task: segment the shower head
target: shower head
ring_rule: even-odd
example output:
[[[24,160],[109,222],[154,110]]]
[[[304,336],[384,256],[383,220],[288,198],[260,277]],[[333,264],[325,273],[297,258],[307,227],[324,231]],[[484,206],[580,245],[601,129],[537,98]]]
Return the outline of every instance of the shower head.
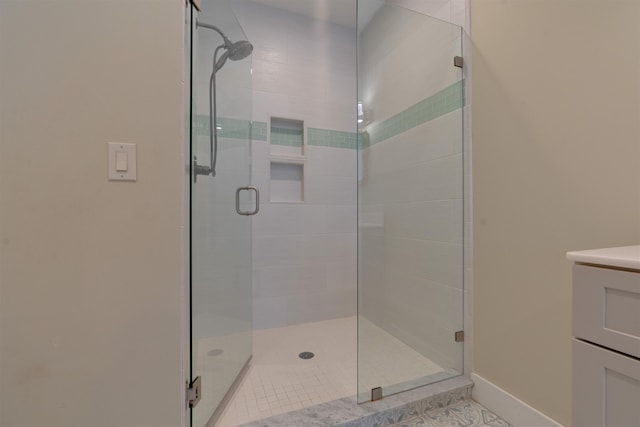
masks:
[[[215,65],[215,71],[218,71],[226,63],[227,59],[234,61],[244,59],[252,53],[253,47],[248,41],[244,40],[233,42],[217,27],[213,25],[200,22],[201,21],[196,20],[196,27],[201,27],[210,29],[215,31],[223,38],[224,42],[221,47],[225,49],[225,51]]]
[[[215,66],[215,70],[218,71],[226,63],[227,59],[234,61],[242,60],[252,54],[253,47],[250,42],[244,40],[232,43],[228,46],[223,46],[226,50],[216,63]]]
[[[245,40],[241,40],[231,44],[232,45],[228,47],[228,51],[227,51],[229,59],[234,61],[241,60],[247,57],[252,54],[253,47],[251,43]]]

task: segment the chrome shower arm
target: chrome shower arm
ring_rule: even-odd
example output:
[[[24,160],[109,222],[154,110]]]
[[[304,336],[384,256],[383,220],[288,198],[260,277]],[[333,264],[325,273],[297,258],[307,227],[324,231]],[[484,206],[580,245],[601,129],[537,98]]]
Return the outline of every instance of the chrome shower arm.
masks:
[[[198,20],[196,20],[196,27],[201,27],[213,30],[215,31],[223,38],[225,47],[227,47],[231,45],[231,41],[226,36],[219,28],[213,25],[201,22]]]

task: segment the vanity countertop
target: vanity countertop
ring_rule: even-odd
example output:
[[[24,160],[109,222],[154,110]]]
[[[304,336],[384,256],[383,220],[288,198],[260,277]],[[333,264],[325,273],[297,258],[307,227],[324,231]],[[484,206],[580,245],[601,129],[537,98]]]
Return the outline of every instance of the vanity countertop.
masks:
[[[636,269],[640,270],[640,245],[631,246],[608,248],[567,252],[567,259],[577,262],[602,265],[623,268]]]

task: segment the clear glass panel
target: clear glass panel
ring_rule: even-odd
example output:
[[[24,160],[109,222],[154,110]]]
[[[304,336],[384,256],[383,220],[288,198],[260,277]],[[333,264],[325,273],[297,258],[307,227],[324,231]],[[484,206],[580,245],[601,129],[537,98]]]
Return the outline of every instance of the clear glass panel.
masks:
[[[464,89],[461,69],[454,66],[454,56],[462,56],[462,32],[460,27],[405,9],[374,0],[359,0],[358,91],[361,104],[358,167],[358,401],[370,401],[372,388],[381,387],[385,396],[462,374],[463,367],[463,344],[455,342],[454,333],[463,327],[463,158],[462,107],[464,103]]]
[[[214,413],[251,356],[251,217],[236,214],[236,189],[250,184],[251,82],[251,59],[232,49],[244,48],[239,42],[247,40],[231,8],[229,0],[202,1],[202,10],[193,16],[192,34],[191,117],[191,159],[197,158],[198,165],[205,169],[211,166],[212,138],[210,123],[210,111],[216,111],[217,151],[215,176],[205,175],[191,176],[191,360],[192,379],[200,375],[202,379],[202,400],[192,412],[192,426],[204,426]],[[252,211],[255,201],[251,192],[242,191],[240,208],[245,211]],[[195,24],[196,18],[198,23],[216,27],[212,28]],[[228,39],[227,46],[221,32]],[[212,79],[215,63],[217,70]]]

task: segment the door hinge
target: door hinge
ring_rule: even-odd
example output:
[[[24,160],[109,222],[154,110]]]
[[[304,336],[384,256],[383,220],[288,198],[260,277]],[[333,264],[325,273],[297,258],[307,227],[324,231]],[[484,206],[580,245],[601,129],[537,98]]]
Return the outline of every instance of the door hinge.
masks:
[[[374,401],[381,400],[383,397],[382,387],[377,387],[372,389],[371,390],[371,401]]]
[[[464,64],[464,62],[463,57],[459,56],[454,56],[454,66],[459,68],[463,68]]]
[[[455,342],[463,342],[464,340],[464,331],[456,331],[455,334]]]
[[[192,381],[190,385],[187,386],[187,395],[186,397],[189,408],[193,408],[197,405],[201,398],[201,392],[202,394],[201,385],[201,377],[199,376]]]

